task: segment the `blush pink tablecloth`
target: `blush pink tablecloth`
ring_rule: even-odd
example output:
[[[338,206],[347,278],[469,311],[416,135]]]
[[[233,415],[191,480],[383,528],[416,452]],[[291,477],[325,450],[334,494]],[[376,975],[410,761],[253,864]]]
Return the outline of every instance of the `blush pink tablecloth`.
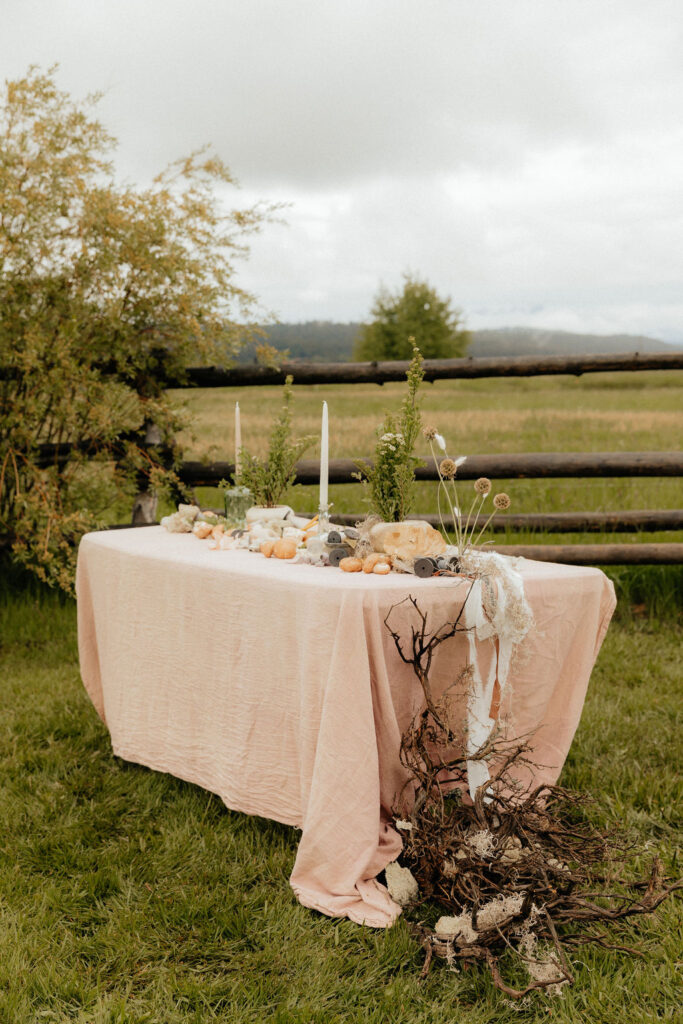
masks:
[[[411,593],[429,614],[432,628],[454,616],[466,596],[468,584],[451,578],[422,579],[395,573],[382,577],[289,563],[242,551],[214,551],[191,535],[175,535],[156,527],[89,534],[80,543],[77,577],[80,664],[85,688],[110,732],[114,754],[194,783],[219,795],[230,809],[274,819],[303,830],[290,882],[303,905],[372,926],[389,926],[400,912],[376,877],[400,852],[401,840],[389,823],[389,811],[406,780],[397,756],[401,733],[420,706],[420,689],[410,667],[401,662],[382,622],[391,606]],[[579,721],[590,674],[615,606],[613,586],[600,570],[520,560],[518,565],[536,621],[507,689],[507,708],[515,736],[534,730],[533,747],[540,781],[556,781]],[[460,636],[438,648],[432,676],[442,687],[452,681],[466,660],[466,640]],[[398,630],[409,628],[409,608],[403,604],[391,618]]]

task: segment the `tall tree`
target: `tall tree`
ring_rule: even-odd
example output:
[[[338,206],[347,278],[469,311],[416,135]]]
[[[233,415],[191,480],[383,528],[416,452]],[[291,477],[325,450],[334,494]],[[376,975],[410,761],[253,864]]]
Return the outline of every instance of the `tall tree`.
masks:
[[[451,308],[451,300],[442,298],[427,282],[411,274],[405,274],[403,287],[398,293],[392,293],[385,287],[381,287],[373,303],[370,321],[362,325],[354,351],[354,357],[359,360],[409,360],[416,345],[425,359],[450,358],[464,355],[471,337],[463,327],[461,311]]]
[[[24,79],[7,83],[0,115],[0,531],[10,542],[15,555],[48,581],[70,587],[75,539],[86,529],[98,524],[122,495],[129,499],[142,472],[156,486],[175,481],[167,461],[135,440],[145,426],[150,437],[171,437],[182,422],[164,391],[164,377],[173,377],[197,359],[224,359],[239,347],[256,312],[255,298],[235,283],[235,260],[246,255],[245,237],[259,229],[271,211],[261,206],[224,213],[215,186],[235,183],[226,165],[204,151],[177,162],[143,189],[117,183],[109,156],[115,141],[91,113],[98,96],[79,103],[57,88],[55,67],[44,73],[33,66]],[[45,444],[61,446],[52,462],[45,465]],[[96,473],[86,457],[99,460]]]

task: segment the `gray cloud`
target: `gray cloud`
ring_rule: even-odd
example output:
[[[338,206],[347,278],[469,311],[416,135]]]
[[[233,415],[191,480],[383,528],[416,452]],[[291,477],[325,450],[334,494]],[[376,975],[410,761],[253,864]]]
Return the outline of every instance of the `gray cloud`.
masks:
[[[681,337],[678,269],[683,263],[680,184],[683,167],[683,133],[681,129],[683,12],[678,0],[564,0],[238,0],[4,0],[8,14],[0,41],[0,60],[5,78],[22,75],[29,63],[61,62],[60,83],[76,95],[103,89],[100,117],[119,138],[118,165],[123,175],[142,182],[172,159],[210,141],[245,185],[244,202],[259,196],[291,202],[288,228],[272,227],[256,242],[243,279],[286,319],[364,316],[380,278],[393,286],[408,267],[425,274],[478,321],[542,316],[617,326],[633,317],[633,329]]]

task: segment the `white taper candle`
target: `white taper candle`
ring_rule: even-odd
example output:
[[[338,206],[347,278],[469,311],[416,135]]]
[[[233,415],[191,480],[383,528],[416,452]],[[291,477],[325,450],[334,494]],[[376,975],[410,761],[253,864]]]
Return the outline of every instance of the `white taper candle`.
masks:
[[[328,497],[329,449],[328,428],[328,411],[327,402],[323,401],[322,410],[321,450],[320,457],[320,489],[319,502],[321,510],[324,510],[328,504]]]

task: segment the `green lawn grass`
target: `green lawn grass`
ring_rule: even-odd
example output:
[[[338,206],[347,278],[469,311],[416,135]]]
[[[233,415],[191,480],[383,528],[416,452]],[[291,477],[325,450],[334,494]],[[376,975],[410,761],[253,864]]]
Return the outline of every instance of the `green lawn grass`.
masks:
[[[640,946],[647,959],[585,948],[575,959],[576,985],[559,1000],[540,994],[523,1006],[511,1006],[479,970],[456,974],[437,966],[423,984],[418,979],[422,958],[402,921],[385,933],[322,917],[297,905],[288,885],[298,834],[285,826],[228,811],[218,798],[178,780],[118,760],[79,680],[74,603],[16,578],[0,584],[0,1024],[169,1024],[212,1021],[293,1024],[317,1022],[501,1024],[510,1020],[621,1023],[677,1020],[680,998],[681,902],[671,900],[656,917],[613,930],[613,941]],[[599,820],[621,822],[637,839],[641,869],[658,849],[673,873],[681,871],[676,826],[681,804],[681,623],[683,567],[611,568],[621,602],[591,682],[586,708],[561,781],[596,795]],[[651,373],[504,381],[443,382],[425,387],[424,416],[444,433],[453,452],[676,449],[683,436],[680,396],[683,374]],[[502,481],[519,512],[681,507],[680,480]],[[297,389],[294,410],[297,433],[318,432],[321,400],[330,402],[332,456],[368,455],[385,408],[398,408],[403,388],[391,385]],[[187,457],[232,458],[234,400],[241,401],[244,445],[260,452],[281,396],[278,388],[178,392],[197,416],[196,440],[188,440]],[[362,489],[354,485],[330,488],[336,511],[362,511]],[[300,510],[316,508],[316,488],[294,488],[287,499]],[[433,511],[435,486],[420,486],[419,511]],[[206,488],[199,495],[206,504],[219,504],[219,492]],[[661,534],[637,539],[681,539],[679,534]],[[585,540],[621,539],[591,534]]]
[[[0,592],[0,823],[0,1021],[4,1024],[74,1023],[87,1024],[185,1024],[189,1022],[380,1022],[486,1024],[513,1020],[615,1023],[678,1020],[681,904],[670,900],[656,917],[613,930],[613,941],[639,945],[647,959],[585,948],[575,957],[576,985],[559,1000],[541,994],[514,1010],[478,969],[457,975],[438,965],[423,984],[417,979],[422,958],[402,921],[387,933],[320,916],[297,905],[288,885],[298,835],[292,828],[228,811],[217,797],[180,781],[113,758],[107,733],[89,702],[79,679],[73,603],[36,587],[14,585]],[[673,872],[681,870],[675,821],[681,807],[680,626],[673,621],[644,618],[612,625],[593,677],[583,718],[562,781],[597,795],[599,820],[618,820],[638,838],[641,868],[658,849]]]

